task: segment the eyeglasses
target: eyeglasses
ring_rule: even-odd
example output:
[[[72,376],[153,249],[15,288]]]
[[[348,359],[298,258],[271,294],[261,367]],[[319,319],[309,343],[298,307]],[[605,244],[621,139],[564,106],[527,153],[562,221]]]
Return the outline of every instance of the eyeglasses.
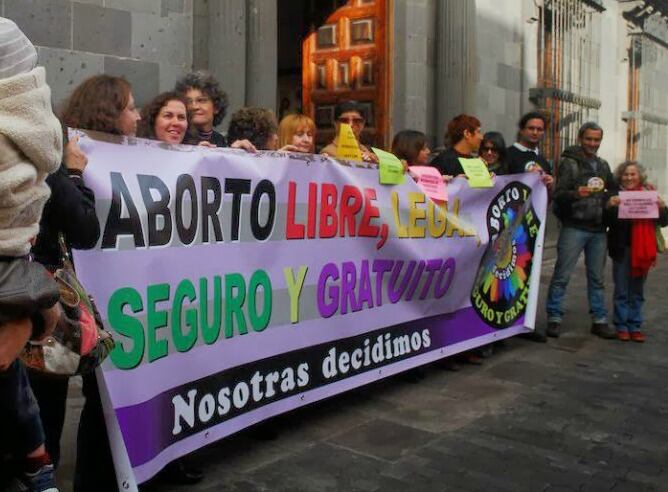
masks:
[[[495,153],[499,153],[499,151],[497,148],[493,147],[484,147],[481,149],[483,154],[489,152]]]
[[[337,119],[339,123],[354,125],[358,126],[364,123],[365,119],[359,117],[343,118],[341,117]]]
[[[212,100],[208,97],[204,96],[202,96],[192,99],[187,99],[188,104],[192,105],[196,104],[200,105],[204,105]]]

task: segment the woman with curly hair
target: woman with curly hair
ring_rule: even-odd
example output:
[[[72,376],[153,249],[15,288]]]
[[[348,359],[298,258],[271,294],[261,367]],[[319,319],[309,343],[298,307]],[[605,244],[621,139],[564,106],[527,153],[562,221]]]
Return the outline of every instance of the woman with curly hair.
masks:
[[[165,92],[157,96],[142,109],[142,119],[139,128],[138,134],[140,137],[147,138],[173,144],[180,144],[184,142],[189,125],[186,99],[181,94],[174,92]]]
[[[632,341],[641,343],[645,341],[645,336],[641,330],[643,322],[642,309],[644,302],[644,285],[650,269],[657,263],[657,226],[663,227],[668,226],[668,208],[660,196],[656,204],[659,213],[657,219],[619,219],[618,214],[620,198],[616,192],[609,200],[605,212],[605,221],[609,227],[607,241],[609,255],[613,261],[613,270],[614,290],[613,299],[614,323],[617,339],[624,342]],[[644,167],[636,161],[627,161],[617,167],[614,176],[620,191],[635,191],[656,190],[653,186],[647,183],[647,175]]]
[[[231,118],[228,129],[228,137],[232,140],[247,140],[258,150],[277,150],[278,146],[278,124],[275,114],[269,109],[257,107],[245,107],[235,112]]]
[[[175,86],[175,91],[185,97],[188,111],[191,116],[191,127],[184,143],[196,145],[206,142],[212,146],[223,147],[241,148],[250,152],[256,152],[255,147],[247,140],[240,140],[230,139],[233,143],[228,145],[228,139],[220,133],[215,131],[214,127],[220,125],[225,117],[229,103],[227,94],[222,90],[218,81],[209,73],[205,71],[197,71],[189,73],[178,81]]]

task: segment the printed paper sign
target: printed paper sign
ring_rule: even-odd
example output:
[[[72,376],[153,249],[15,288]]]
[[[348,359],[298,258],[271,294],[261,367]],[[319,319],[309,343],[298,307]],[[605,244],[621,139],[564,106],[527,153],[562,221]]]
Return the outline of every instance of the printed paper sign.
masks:
[[[394,154],[372,147],[373,152],[379,158],[379,175],[380,183],[383,184],[394,185],[403,183],[405,178],[405,171],[403,163]]]
[[[446,185],[438,169],[430,166],[411,166],[409,169],[412,175],[416,177],[418,185],[428,197],[435,201],[446,202],[448,198]]]
[[[362,161],[362,155],[358,143],[351,126],[349,124],[341,123],[337,140],[336,158],[347,160],[351,160]]]
[[[619,219],[655,219],[659,217],[658,200],[658,195],[657,191],[646,191],[619,191],[620,203],[618,213]]]
[[[489,188],[493,186],[493,181],[489,172],[487,166],[483,160],[479,158],[473,158],[469,159],[465,158],[458,158],[468,179],[469,185],[472,188]]]

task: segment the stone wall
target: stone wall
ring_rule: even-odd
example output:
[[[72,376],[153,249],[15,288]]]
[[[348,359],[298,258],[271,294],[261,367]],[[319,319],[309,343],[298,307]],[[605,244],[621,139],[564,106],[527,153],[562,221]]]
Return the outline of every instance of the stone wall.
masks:
[[[193,0],[0,0],[1,15],[15,21],[38,48],[39,63],[46,67],[48,81],[52,88],[54,102],[58,105],[68,96],[76,85],[89,76],[101,73],[125,76],[132,83],[137,104],[142,104],[161,91],[171,89],[176,79],[191,67],[193,60]]]

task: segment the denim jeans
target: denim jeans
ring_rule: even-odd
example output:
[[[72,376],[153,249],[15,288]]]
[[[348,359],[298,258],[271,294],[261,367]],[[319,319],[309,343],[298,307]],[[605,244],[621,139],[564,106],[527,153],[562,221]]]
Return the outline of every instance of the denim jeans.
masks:
[[[614,283],[613,306],[614,311],[613,316],[613,322],[617,331],[626,331],[630,332],[639,331],[642,324],[642,308],[644,301],[644,286],[646,277],[632,277],[630,273],[630,248],[626,248],[624,258],[620,261],[613,261],[613,275]]]
[[[607,238],[605,232],[591,232],[570,227],[563,227],[560,231],[557,248],[557,260],[549,288],[546,306],[548,321],[561,323],[564,313],[562,307],[566,289],[571,275],[583,250],[585,257],[587,284],[587,292],[591,317],[593,322],[602,323],[607,322],[607,311],[604,296],[604,269],[607,252]]]
[[[7,445],[10,449],[3,450],[10,451],[18,457],[24,458],[30,453],[36,450],[45,441],[45,437],[40,417],[39,408],[32,392],[25,367],[19,360],[15,360],[7,370],[0,373],[0,434],[3,446]]]

